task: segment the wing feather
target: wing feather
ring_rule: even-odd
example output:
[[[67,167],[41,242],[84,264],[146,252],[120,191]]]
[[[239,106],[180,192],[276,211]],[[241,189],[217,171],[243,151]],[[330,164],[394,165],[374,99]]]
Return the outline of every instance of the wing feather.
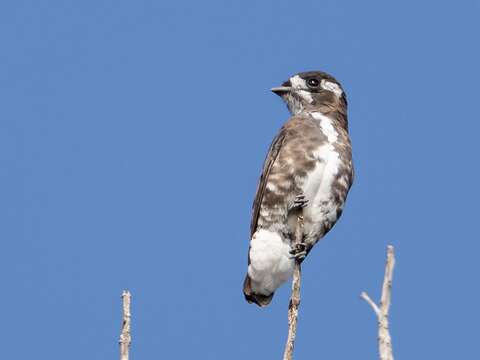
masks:
[[[285,140],[287,131],[283,126],[279,133],[274,139],[271,144],[266,158],[264,162],[263,169],[257,188],[255,198],[253,205],[253,209],[250,230],[250,238],[252,237],[256,230],[262,202],[264,196],[268,178],[272,168],[276,160]]]

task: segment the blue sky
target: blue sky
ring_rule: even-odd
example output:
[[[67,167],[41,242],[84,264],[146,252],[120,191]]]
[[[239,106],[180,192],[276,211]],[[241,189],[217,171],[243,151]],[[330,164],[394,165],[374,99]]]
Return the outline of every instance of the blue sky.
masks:
[[[480,173],[478,166],[478,94],[480,53],[478,45],[480,2],[290,1],[46,1],[4,1],[0,6],[0,98],[0,236],[3,242],[0,257],[2,322],[0,332],[4,359],[116,359],[120,320],[120,293],[126,287],[133,292],[133,344],[131,358],[273,359],[281,356],[285,338],[289,285],[278,291],[270,308],[262,309],[246,304],[240,291],[246,268],[250,211],[256,184],[268,145],[289,114],[279,98],[267,91],[298,71],[317,69],[330,72],[341,81],[348,94],[350,127],[357,176],[342,219],[305,261],[296,359],[376,359],[376,322],[372,311],[358,296],[365,289],[377,300],[383,274],[386,244],[395,245],[397,257],[390,322],[395,354],[398,359],[448,359],[477,357],[480,291],[478,285],[480,240],[477,229]]]

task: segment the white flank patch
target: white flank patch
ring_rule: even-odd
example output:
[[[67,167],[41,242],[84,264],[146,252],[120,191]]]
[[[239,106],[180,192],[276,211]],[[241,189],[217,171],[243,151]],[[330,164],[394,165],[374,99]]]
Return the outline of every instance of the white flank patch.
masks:
[[[305,208],[306,216],[311,220],[309,224],[305,223],[306,231],[317,232],[313,228],[322,225],[326,218],[331,222],[335,222],[337,215],[337,207],[333,198],[332,184],[339,170],[341,163],[340,157],[338,153],[335,149],[334,144],[338,139],[338,134],[333,126],[330,118],[319,112],[315,112],[311,114],[313,118],[319,121],[322,131],[327,138],[327,143],[318,147],[314,153],[315,157],[318,161],[315,168],[308,176],[302,189],[307,199],[311,199],[310,205]]]
[[[311,113],[312,117],[320,122],[320,126],[323,132],[327,138],[329,143],[333,143],[337,141],[338,137],[338,134],[332,124],[332,120],[331,119],[320,112],[315,112]]]
[[[251,279],[251,284],[253,292],[262,294],[268,296],[278,288],[282,283],[286,281],[292,276],[294,265],[294,261],[289,253],[291,249],[289,245],[283,241],[278,233],[262,229],[256,231],[251,240],[250,247],[250,264],[248,268],[248,274]]]
[[[316,151],[321,155],[325,162],[323,167],[323,171],[317,192],[314,198],[314,204],[319,204],[320,206],[316,209],[319,213],[313,215],[319,218],[327,217],[330,222],[335,222],[337,215],[337,209],[334,203],[334,199],[332,197],[332,185],[336,175],[338,173],[340,162],[339,154],[335,150],[332,144],[327,144],[320,148]]]
[[[339,85],[333,82],[330,82],[324,79],[322,79],[320,85],[323,89],[333,92],[338,97],[340,97],[341,96],[343,92],[339,86]]]
[[[340,163],[339,155],[335,150],[334,146],[330,143],[328,143],[321,146],[315,151],[314,155],[318,160],[316,167],[313,171],[307,178],[303,189],[304,193],[307,198],[313,199],[312,204],[314,209],[319,204],[330,200],[332,194],[331,187],[334,179],[338,171]]]

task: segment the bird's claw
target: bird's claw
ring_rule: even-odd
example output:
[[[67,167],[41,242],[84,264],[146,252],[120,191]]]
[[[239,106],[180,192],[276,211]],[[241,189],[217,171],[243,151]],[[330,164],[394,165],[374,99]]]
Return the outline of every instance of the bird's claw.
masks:
[[[298,243],[293,246],[292,250],[291,250],[288,252],[292,255],[291,259],[295,259],[299,261],[303,261],[305,258],[307,254],[306,247],[306,245],[302,243]]]
[[[306,207],[308,204],[308,199],[306,199],[304,194],[299,194],[301,195],[297,195],[294,201],[292,208],[296,209],[300,209]]]

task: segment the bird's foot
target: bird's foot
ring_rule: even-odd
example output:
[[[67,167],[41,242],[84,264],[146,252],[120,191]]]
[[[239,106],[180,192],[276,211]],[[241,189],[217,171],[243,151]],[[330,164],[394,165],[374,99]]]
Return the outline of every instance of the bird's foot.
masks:
[[[294,209],[301,209],[307,206],[309,201],[306,198],[304,194],[300,194],[298,195],[297,195],[291,208]]]
[[[291,259],[294,259],[300,262],[304,260],[307,254],[306,247],[307,246],[303,243],[297,243],[299,244],[295,244],[289,252],[292,256]]]

